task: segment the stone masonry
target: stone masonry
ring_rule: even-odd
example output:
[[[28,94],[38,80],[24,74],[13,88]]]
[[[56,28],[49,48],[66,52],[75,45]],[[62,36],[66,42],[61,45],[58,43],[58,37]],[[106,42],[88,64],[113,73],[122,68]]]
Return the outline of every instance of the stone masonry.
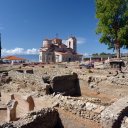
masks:
[[[122,123],[124,117],[127,116],[128,116],[128,96],[126,97],[125,97],[121,99],[120,99],[116,102],[115,102],[104,110],[101,114],[101,123],[103,126],[103,128],[119,128],[121,127],[121,123]]]

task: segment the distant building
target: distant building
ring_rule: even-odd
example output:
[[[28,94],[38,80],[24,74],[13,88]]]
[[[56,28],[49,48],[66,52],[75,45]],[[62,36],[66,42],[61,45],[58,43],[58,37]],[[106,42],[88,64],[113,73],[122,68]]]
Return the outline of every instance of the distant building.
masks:
[[[57,38],[51,39],[46,39],[43,41],[43,45],[40,49],[39,56],[39,62],[49,63],[52,62],[66,62],[81,61],[82,59],[82,55],[78,54],[77,51],[77,41],[75,37],[71,37],[64,43],[66,44],[62,43],[62,39]]]
[[[7,56],[3,58],[2,57],[3,63],[13,64],[11,65],[15,64],[24,63],[28,60],[27,59],[14,56]]]
[[[115,57],[115,55],[111,54],[107,54],[105,55],[100,55],[92,56],[84,58],[84,61],[88,61],[94,63],[92,62],[96,62],[105,61]]]

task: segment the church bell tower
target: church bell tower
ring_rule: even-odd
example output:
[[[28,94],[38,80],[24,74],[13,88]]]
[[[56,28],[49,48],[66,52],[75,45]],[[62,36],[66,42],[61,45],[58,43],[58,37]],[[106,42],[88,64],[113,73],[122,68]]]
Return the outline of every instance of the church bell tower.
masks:
[[[69,48],[73,49],[76,54],[77,50],[77,42],[76,38],[72,36],[73,37],[70,37],[67,41],[67,48]]]

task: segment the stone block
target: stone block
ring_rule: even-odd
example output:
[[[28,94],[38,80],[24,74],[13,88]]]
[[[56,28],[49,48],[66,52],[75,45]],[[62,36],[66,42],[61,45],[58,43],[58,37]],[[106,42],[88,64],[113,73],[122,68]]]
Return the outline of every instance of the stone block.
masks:
[[[25,73],[33,74],[33,72],[34,74],[33,69],[28,69],[24,71],[26,72]]]
[[[18,102],[15,100],[10,100],[7,104],[7,120],[8,122],[12,121],[16,121],[17,120],[16,115],[16,109]]]
[[[28,111],[30,111],[34,110],[35,104],[34,105],[34,101],[32,97],[33,96],[26,96],[22,98],[27,102],[27,106],[26,106]]]
[[[120,128],[121,126],[122,121],[125,116],[127,116],[128,110],[128,96],[127,96],[125,97],[124,97],[115,102],[104,110],[101,114],[101,123],[103,127],[104,128]]]

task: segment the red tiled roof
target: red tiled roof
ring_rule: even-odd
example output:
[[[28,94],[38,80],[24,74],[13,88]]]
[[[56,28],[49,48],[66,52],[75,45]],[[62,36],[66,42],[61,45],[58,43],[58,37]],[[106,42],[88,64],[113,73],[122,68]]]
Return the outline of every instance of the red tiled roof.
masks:
[[[3,59],[8,60],[25,60],[27,59],[17,57],[15,56],[6,56],[8,57],[4,57]]]
[[[72,54],[73,53],[63,52],[55,52],[63,55],[66,54],[64,55],[68,54]]]

